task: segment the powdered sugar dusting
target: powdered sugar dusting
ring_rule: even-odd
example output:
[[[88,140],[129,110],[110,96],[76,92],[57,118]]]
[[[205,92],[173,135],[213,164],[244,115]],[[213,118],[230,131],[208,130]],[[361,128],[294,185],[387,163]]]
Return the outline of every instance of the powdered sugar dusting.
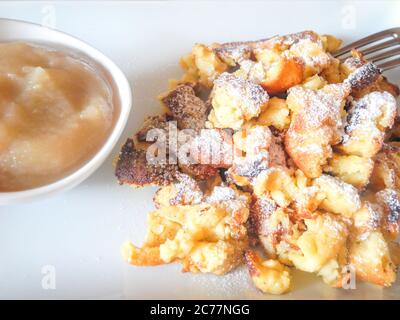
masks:
[[[233,159],[233,150],[232,131],[227,129],[202,129],[200,133],[193,138],[190,143],[190,155],[192,159],[195,163],[220,165],[225,164],[231,164]]]
[[[243,42],[234,42],[230,43],[225,43],[213,49],[220,59],[232,66],[236,65],[236,64],[241,62],[242,60],[249,59],[252,53],[252,49],[249,43]]]
[[[291,46],[296,43],[302,40],[307,40],[318,43],[322,46],[322,43],[319,37],[315,32],[311,31],[303,31],[301,32],[295,33],[282,36],[276,36],[268,40],[266,40],[263,44],[261,41],[260,46],[265,46],[266,42],[269,46],[278,45]]]
[[[267,235],[271,232],[270,227],[268,221],[269,217],[276,211],[277,205],[274,200],[265,196],[263,196],[258,198],[253,204],[251,210],[251,222],[255,232],[260,235]]]
[[[328,65],[332,59],[332,56],[324,51],[323,48],[322,43],[314,41],[308,38],[304,38],[306,39],[301,39],[297,42],[292,45],[289,52],[295,52],[297,57],[298,56],[305,62],[306,66],[310,67],[315,70],[320,70],[324,67]],[[317,54],[315,54],[315,46],[312,45],[312,43],[317,43],[322,50]]]
[[[316,143],[311,143],[309,144],[305,144],[297,146],[296,149],[297,152],[308,154],[308,153],[313,154],[317,154],[322,155],[324,151],[321,145]]]
[[[254,178],[258,176],[261,172],[269,168],[269,155],[267,151],[262,151],[257,154],[253,155],[247,155],[243,158],[235,158],[234,163],[231,169],[236,174],[243,177]]]
[[[323,219],[323,225],[325,226],[323,227],[333,232],[332,233],[331,236],[336,235],[334,234],[339,235],[339,234],[347,231],[347,228],[345,224],[337,219],[332,217],[333,216],[325,216],[325,219]]]
[[[177,180],[179,181],[175,186],[177,192],[174,198],[170,200],[170,205],[189,205],[200,204],[203,200],[203,193],[195,180],[189,176],[185,174],[178,172],[176,175]]]
[[[376,198],[387,207],[389,213],[387,218],[389,223],[395,223],[395,224],[399,223],[400,219],[400,201],[399,197],[397,193],[394,189],[384,189],[376,194]]]
[[[215,298],[226,297],[224,298],[242,299],[250,295],[262,295],[255,290],[247,269],[243,264],[242,266],[222,276],[218,276],[210,274],[203,274],[189,275],[188,280],[192,285],[201,290],[201,297]]]
[[[364,204],[366,207],[367,212],[368,210],[368,216],[369,218],[367,222],[369,231],[370,230],[376,230],[380,225],[380,220],[381,222],[382,215],[380,207],[377,204],[373,203],[367,202]]]
[[[234,100],[240,102],[240,106],[245,115],[256,116],[260,113],[261,108],[269,99],[267,92],[259,85],[251,81],[246,80],[231,74],[225,72],[220,75],[214,82],[215,89],[218,89],[218,87],[224,88],[230,96],[234,97]]]
[[[207,197],[206,202],[211,203],[217,203],[223,201],[227,201],[232,200],[236,198],[236,195],[235,190],[229,187],[225,186],[215,186],[210,196]]]
[[[271,144],[272,136],[271,130],[266,126],[261,126],[255,125],[257,126],[254,126],[249,129],[245,130],[246,136],[245,142],[246,152],[249,153],[256,153],[261,151],[262,150],[267,150],[270,144]]]
[[[311,199],[315,197],[319,191],[318,187],[314,186],[308,186],[310,187],[305,187],[300,189],[298,195],[296,195],[295,199],[297,207],[302,208],[307,208]]]
[[[205,201],[212,204],[217,204],[223,207],[233,214],[243,209],[248,207],[248,203],[249,199],[243,194],[241,194],[237,191],[227,186],[215,186],[210,196],[207,197]]]
[[[352,105],[347,118],[347,124],[345,127],[345,134],[342,141],[345,143],[351,138],[357,138],[352,136],[353,131],[360,131],[370,135],[374,133],[379,135],[380,133],[377,126],[378,119],[383,117],[389,119],[389,123],[381,123],[381,125],[385,125],[385,127],[392,127],[396,112],[396,100],[389,92],[371,92],[359,100],[352,103]]]
[[[350,84],[352,89],[360,90],[368,86],[377,80],[381,73],[379,68],[378,68],[374,63],[370,62],[358,68],[348,76],[348,78],[344,81]]]
[[[290,89],[289,94],[294,96],[294,98],[299,104],[305,106],[299,111],[304,119],[304,124],[303,129],[308,130],[318,128],[325,124],[329,124],[336,127],[342,127],[342,121],[340,112],[343,100],[349,93],[349,86],[342,84],[334,84],[327,86],[321,90],[314,90],[306,89],[297,86]]]
[[[261,83],[265,78],[265,70],[263,65],[261,61],[257,62],[250,60],[244,60],[240,62],[240,69],[235,72],[235,75],[257,83]]]
[[[340,192],[353,201],[355,206],[359,209],[361,206],[361,201],[359,196],[358,191],[354,186],[343,181],[338,178],[324,174],[319,177],[315,179],[315,181],[316,185],[323,184],[330,186],[330,188],[340,190]]]
[[[257,204],[261,211],[265,216],[269,216],[270,215],[276,210],[277,206],[274,200],[266,197],[262,197],[258,199],[257,200]]]
[[[361,59],[354,57],[350,57],[345,60],[343,64],[351,70],[358,68],[359,68],[363,65],[363,61],[362,63]]]

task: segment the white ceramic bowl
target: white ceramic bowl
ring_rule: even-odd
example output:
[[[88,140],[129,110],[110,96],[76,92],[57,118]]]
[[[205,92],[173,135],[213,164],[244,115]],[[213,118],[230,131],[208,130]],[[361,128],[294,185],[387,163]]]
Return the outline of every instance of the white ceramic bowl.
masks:
[[[102,146],[94,156],[75,171],[69,175],[53,183],[37,188],[15,192],[0,192],[0,205],[10,204],[24,202],[47,197],[61,191],[69,189],[77,185],[91,175],[105,160],[117,142],[126,124],[130,111],[132,103],[131,89],[127,79],[120,69],[108,58],[100,52],[84,42],[64,33],[35,24],[22,21],[4,19],[0,19],[0,42],[21,41],[42,45],[74,54],[82,58],[98,70],[109,84],[113,94],[114,106],[116,114],[114,125],[109,136]]]

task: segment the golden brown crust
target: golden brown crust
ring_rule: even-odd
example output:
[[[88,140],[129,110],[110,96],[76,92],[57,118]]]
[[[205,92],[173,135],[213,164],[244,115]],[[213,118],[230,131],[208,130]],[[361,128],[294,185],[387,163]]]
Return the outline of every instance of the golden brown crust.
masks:
[[[252,59],[254,55],[254,50],[259,49],[274,49],[278,47],[281,49],[285,48],[297,43],[302,40],[309,40],[313,42],[316,42],[320,40],[318,34],[312,31],[303,31],[297,33],[257,40],[253,41],[231,42],[219,44],[214,44],[212,47],[213,50],[221,60],[231,66],[235,66],[242,61]]]
[[[268,220],[273,213],[277,208],[277,204],[271,199],[267,197],[260,197],[252,201],[250,209],[250,224],[252,229],[256,234],[261,235],[268,235],[270,232]]]
[[[148,133],[150,130],[155,129],[167,130],[168,128],[168,122],[172,120],[173,120],[171,116],[166,114],[161,115],[151,116],[150,116],[146,118],[143,124],[141,129],[136,133],[136,136],[137,140],[142,142],[146,141]]]
[[[392,189],[385,189],[380,191],[375,195],[377,202],[383,209],[382,229],[385,234],[385,236],[391,240],[396,240],[399,234],[400,228],[400,198],[399,194],[396,190]]]
[[[373,62],[368,62],[360,67],[350,74],[346,80],[351,86],[352,90],[359,91],[368,87],[377,81],[381,74],[380,70]]]
[[[352,56],[344,61],[340,66],[341,77],[351,84],[352,88],[352,95],[356,98],[360,98],[369,93],[375,91],[379,91],[381,92],[386,91],[396,97],[400,94],[400,91],[398,86],[388,81],[386,77],[382,76],[380,69],[373,63],[366,61],[362,54],[356,50],[352,50]]]
[[[369,282],[386,287],[391,285],[396,280],[396,267],[391,258],[389,247],[383,236],[378,230],[374,232],[370,233],[366,239],[358,240],[353,240],[350,246],[349,253],[349,261],[355,268],[357,276],[360,280]]]
[[[222,61],[226,63],[230,66],[235,66],[242,61],[246,60],[251,58],[253,54],[252,42],[231,42],[229,43],[218,44],[214,46],[213,50]]]
[[[388,81],[389,80],[385,77],[380,77],[382,78],[377,81],[376,88],[375,87],[372,89],[379,91],[386,91],[393,95],[393,96],[398,97],[400,94],[400,90],[399,86]]]
[[[136,149],[133,139],[129,138],[122,147],[116,166],[115,174],[120,184],[127,184],[136,187],[141,187],[147,185],[155,185],[160,186],[169,184],[173,181],[178,170],[177,165],[171,164],[149,164],[146,159],[146,150]]]
[[[390,242],[389,244],[389,248],[390,254],[392,261],[396,266],[398,268],[400,264],[400,244],[396,242]]]
[[[256,268],[256,263],[259,263],[260,261],[259,257],[256,253],[256,252],[252,250],[248,250],[245,254],[245,259],[247,267],[248,267],[249,273],[251,277],[256,276],[258,276],[260,273],[257,267]]]
[[[302,83],[305,78],[319,73],[330,65],[333,58],[325,51],[323,39],[317,34],[311,31],[297,33],[283,36],[279,36],[264,40],[237,44],[231,44],[236,50],[235,52],[240,59],[235,59],[234,65],[239,64],[241,68],[235,73],[242,77],[260,84],[265,88],[268,93],[273,94],[283,93],[292,86]]]
[[[218,275],[222,275],[231,271],[241,264],[243,263],[243,253],[248,245],[247,240],[233,241],[221,241],[221,240],[215,243],[201,243],[186,257],[182,261],[182,272],[191,272],[195,273],[202,272],[211,272]]]
[[[138,266],[151,266],[160,265],[165,263],[160,257],[159,247],[150,247],[138,248],[129,242],[127,242],[122,246],[121,253],[125,261],[133,265]]]
[[[383,145],[382,150],[374,158],[375,163],[373,171],[371,177],[371,182],[369,188],[375,191],[382,190],[386,188],[399,189],[400,187],[400,149],[394,142],[390,142]]]
[[[191,164],[183,165],[185,164],[180,164],[179,166],[182,172],[186,173],[199,180],[206,180],[216,176],[220,173],[219,172],[218,168],[212,165],[206,164]]]
[[[280,36],[275,36],[271,38],[263,40],[257,41],[255,44],[257,48],[268,49],[282,48],[286,48],[291,46],[303,40],[309,40],[312,42],[316,42],[320,40],[319,35],[313,31],[307,30],[296,33]]]
[[[208,108],[205,102],[196,96],[195,92],[192,86],[187,84],[180,84],[173,90],[167,93],[161,100],[170,111],[174,119],[176,119],[178,124],[178,129],[199,129],[204,128],[205,122],[207,118]]]
[[[290,234],[292,234],[292,224],[290,220],[291,213],[289,209],[285,209],[279,208],[275,202],[267,197],[260,197],[253,202],[250,211],[250,221],[251,229],[258,237],[260,242],[269,258],[280,258],[277,251],[277,247],[280,243],[285,242],[290,243]]]
[[[270,94],[278,94],[284,92],[290,88],[302,82],[304,78],[304,69],[305,69],[303,61],[298,58],[289,58],[291,59],[283,58],[274,70],[269,74],[273,74],[265,80],[260,83],[266,91]]]
[[[269,167],[287,167],[287,157],[285,152],[283,139],[284,139],[282,134],[273,134],[272,138],[271,143],[268,149],[269,155]]]

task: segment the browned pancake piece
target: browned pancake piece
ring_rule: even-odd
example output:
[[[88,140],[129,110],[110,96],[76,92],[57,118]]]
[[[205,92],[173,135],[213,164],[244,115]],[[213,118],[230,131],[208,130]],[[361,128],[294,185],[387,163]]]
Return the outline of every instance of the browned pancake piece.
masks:
[[[172,182],[178,170],[177,165],[171,164],[157,164],[151,165],[147,163],[146,156],[146,150],[138,149],[135,146],[133,139],[129,138],[123,146],[120,152],[116,167],[115,174],[120,184],[127,184],[136,187],[141,187],[147,185],[155,185],[159,186],[166,185]]]
[[[146,139],[147,135],[150,130],[155,129],[167,130],[168,128],[168,121],[172,120],[172,117],[166,114],[162,114],[164,115],[151,116],[147,117],[143,124],[142,128],[137,132],[136,136],[139,142],[140,141],[146,141]]]
[[[182,172],[186,173],[196,179],[201,180],[206,180],[219,174],[218,168],[214,167],[213,165],[207,164],[188,164],[184,165],[180,165],[180,170],[181,168]]]
[[[372,62],[368,62],[360,67],[350,74],[346,80],[351,86],[352,90],[361,90],[369,86],[378,80],[381,75],[380,69]]]
[[[170,111],[174,119],[176,119],[179,129],[199,129],[204,128],[205,122],[207,118],[207,114],[208,108],[205,102],[196,96],[195,92],[192,86],[188,84],[181,84],[171,91],[165,96],[160,99]]]
[[[277,206],[275,202],[267,197],[261,197],[252,202],[250,209],[250,220],[251,230],[258,235],[269,235],[268,224],[268,219],[277,208]]]
[[[398,86],[390,82],[382,75],[381,71],[374,63],[366,61],[363,57],[361,53],[356,50],[352,50],[352,56],[344,61],[341,68],[343,73],[349,77],[345,80],[352,86],[352,96],[359,98],[373,91],[387,91],[396,97],[400,94],[400,91]]]
[[[232,42],[228,43],[224,43],[219,45],[215,48],[213,50],[221,60],[231,66],[234,66],[244,60],[250,59],[252,56],[253,47],[252,49],[252,42]]]
[[[230,66],[235,66],[239,63],[245,60],[253,59],[254,52],[253,54],[254,49],[259,48],[267,48],[271,49],[277,46],[282,47],[286,46],[290,46],[302,40],[308,39],[316,43],[319,39],[319,35],[312,31],[302,31],[302,32],[280,36],[275,36],[271,38],[263,39],[252,41],[231,42],[215,45],[213,50],[221,60]]]

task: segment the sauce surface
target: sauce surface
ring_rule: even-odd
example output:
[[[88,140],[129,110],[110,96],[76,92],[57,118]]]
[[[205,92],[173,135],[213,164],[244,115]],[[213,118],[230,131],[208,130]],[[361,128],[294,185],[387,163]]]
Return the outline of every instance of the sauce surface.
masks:
[[[83,61],[60,51],[53,50],[24,43],[0,43],[0,192],[23,190],[45,185],[55,181],[71,173],[92,157],[105,141],[112,127],[113,119],[113,108],[111,91],[105,80],[91,67]]]

